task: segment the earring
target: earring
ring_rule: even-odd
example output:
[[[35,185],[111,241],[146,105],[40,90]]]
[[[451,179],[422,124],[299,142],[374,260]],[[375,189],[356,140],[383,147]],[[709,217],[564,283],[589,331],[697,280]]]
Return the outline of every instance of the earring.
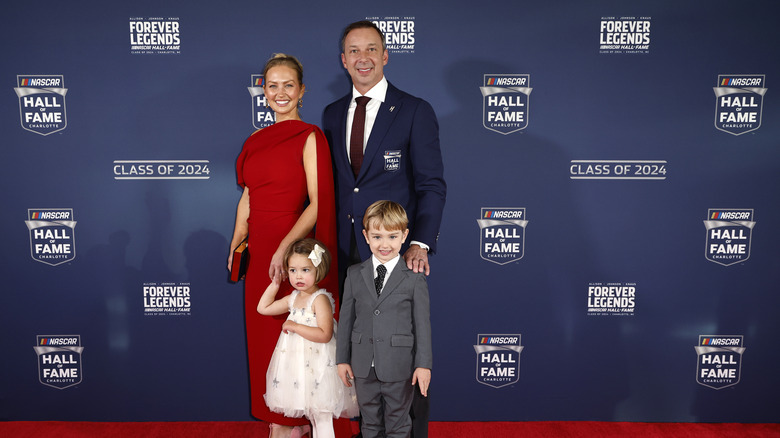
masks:
[[[298,100],[298,108],[302,108],[302,98]]]

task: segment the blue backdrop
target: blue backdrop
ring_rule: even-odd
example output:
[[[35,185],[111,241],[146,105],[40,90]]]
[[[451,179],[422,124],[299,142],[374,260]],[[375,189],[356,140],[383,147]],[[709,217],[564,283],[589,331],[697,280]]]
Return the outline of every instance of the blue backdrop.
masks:
[[[771,1],[530,1],[497,3],[397,1],[381,3],[300,0],[294,3],[189,1],[69,2],[43,0],[5,5],[0,33],[3,57],[0,78],[6,90],[0,106],[2,213],[0,420],[172,421],[250,419],[241,285],[228,284],[225,264],[240,190],[235,182],[235,161],[244,139],[266,121],[250,88],[273,52],[295,54],[305,64],[303,120],[319,124],[323,106],[350,91],[349,79],[340,63],[338,40],[345,24],[368,17],[388,29],[390,57],[384,73],[395,86],[430,101],[439,116],[448,198],[430,281],[435,361],[432,386],[432,420],[552,420],[774,422],[780,420],[774,401],[780,388],[777,347],[780,269],[777,195],[780,179],[780,110],[772,89],[780,78],[780,36]]]

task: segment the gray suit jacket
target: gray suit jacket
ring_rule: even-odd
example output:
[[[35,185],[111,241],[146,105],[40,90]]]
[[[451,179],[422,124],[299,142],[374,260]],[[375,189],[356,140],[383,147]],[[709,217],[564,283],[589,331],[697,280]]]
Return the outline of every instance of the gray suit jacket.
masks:
[[[402,258],[389,276],[380,296],[376,296],[372,259],[348,268],[340,311],[337,338],[337,363],[347,363],[351,365],[355,377],[367,378],[373,360],[377,377],[380,381],[397,382],[410,379],[415,368],[432,368],[432,347],[428,290],[426,276],[422,273],[416,274],[407,267]]]

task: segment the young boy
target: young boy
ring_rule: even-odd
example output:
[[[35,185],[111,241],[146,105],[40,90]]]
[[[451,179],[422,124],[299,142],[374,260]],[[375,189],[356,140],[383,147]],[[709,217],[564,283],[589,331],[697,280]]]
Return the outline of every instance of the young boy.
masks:
[[[347,387],[354,381],[362,418],[362,434],[364,438],[387,437],[410,437],[412,424],[409,412],[414,390],[413,385],[418,385],[422,395],[426,396],[431,377],[432,355],[428,289],[425,274],[411,272],[403,260],[399,263],[399,251],[409,232],[406,211],[398,204],[391,201],[377,201],[367,208],[363,221],[363,234],[372,252],[372,257],[364,262],[350,267],[347,272],[337,334],[337,360],[339,376]]]

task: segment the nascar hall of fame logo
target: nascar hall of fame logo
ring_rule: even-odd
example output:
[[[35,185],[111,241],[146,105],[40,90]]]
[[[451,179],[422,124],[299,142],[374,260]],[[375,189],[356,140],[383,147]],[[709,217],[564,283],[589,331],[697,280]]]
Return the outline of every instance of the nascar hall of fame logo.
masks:
[[[186,283],[165,282],[163,283],[143,283],[143,299],[144,315],[149,316],[189,316],[191,313],[191,306],[190,283]]]
[[[765,75],[718,75],[718,86],[713,87],[716,97],[716,110],[715,125],[717,129],[735,135],[739,135],[758,129],[761,125],[763,97],[767,90],[765,86]]]
[[[263,74],[251,74],[251,85],[248,89],[252,99],[252,111],[253,125],[255,129],[261,129],[272,125],[275,121],[275,112],[269,108],[264,94],[263,85]]]
[[[385,44],[389,53],[415,53],[415,17],[400,17],[392,16],[390,17],[367,17],[366,20],[373,22],[381,30],[385,37]]]
[[[33,347],[38,357],[39,380],[42,384],[59,389],[63,389],[77,385],[82,382],[82,352],[84,348],[81,344],[80,335],[56,335],[50,336],[38,335],[36,345]]]
[[[521,334],[501,335],[480,335],[474,348],[477,356],[476,371],[476,380],[480,383],[496,388],[507,386],[519,382],[519,369],[520,355],[524,347],[521,344]]]
[[[600,22],[599,43],[599,53],[606,54],[649,54],[650,38],[651,17],[602,17]]]
[[[75,258],[75,240],[74,229],[76,225],[72,209],[28,209],[28,218],[25,222],[30,232],[31,255],[34,260],[54,266],[71,261]]]
[[[718,390],[735,385],[739,382],[741,374],[741,363],[742,355],[745,350],[743,339],[743,335],[700,335],[698,344],[695,348],[697,355],[697,364],[696,381],[700,384]]]
[[[525,208],[481,208],[481,218],[477,220],[480,230],[480,255],[482,259],[502,265],[521,259],[524,254],[524,247],[525,229],[528,223]]]
[[[704,222],[707,232],[705,254],[706,259],[722,265],[727,266],[746,261],[749,257],[752,231],[755,225],[753,209],[709,209],[707,218]]]
[[[150,17],[151,18],[134,17],[129,18],[130,40],[130,54],[180,54],[181,43],[180,34],[180,23],[178,17],[174,18]]]
[[[401,151],[399,150],[389,150],[384,152],[384,161],[385,159],[384,170],[387,171],[396,171],[400,169]]]
[[[529,74],[484,74],[484,84],[480,88],[483,98],[483,126],[487,129],[506,135],[526,128],[528,124],[529,99],[531,91]]]
[[[589,283],[588,287],[587,314],[601,316],[605,315],[628,316],[633,316],[636,305],[636,283],[613,283],[615,282],[603,283]]]
[[[64,87],[64,75],[17,75],[17,87],[14,89],[19,99],[21,124],[24,129],[45,136],[63,130],[67,125],[65,97],[68,90]]]

